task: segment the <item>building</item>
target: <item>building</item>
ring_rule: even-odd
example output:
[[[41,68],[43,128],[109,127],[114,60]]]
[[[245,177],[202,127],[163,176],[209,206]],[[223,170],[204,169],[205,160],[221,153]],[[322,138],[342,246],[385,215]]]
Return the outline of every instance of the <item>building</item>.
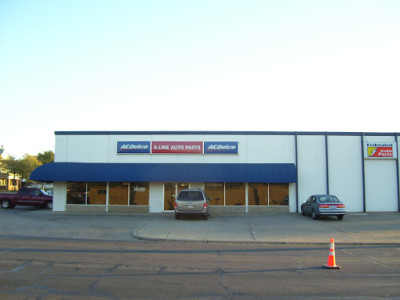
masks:
[[[54,211],[67,211],[145,212],[156,213],[173,210],[174,197],[181,188],[203,188],[212,199],[211,203],[213,212],[299,212],[301,204],[312,194],[327,193],[335,194],[346,204],[347,212],[400,211],[398,133],[318,132],[245,132],[196,131],[106,132],[74,132],[55,132],[55,162],[38,167],[31,175],[32,180],[54,182]]]
[[[1,163],[0,165],[0,191],[17,191],[21,183],[21,179],[19,175],[17,174],[10,173],[6,170],[2,169]],[[0,150],[0,162],[3,158],[2,156],[4,152],[4,150],[5,150],[3,145],[1,145]]]
[[[18,174],[12,174],[5,172],[1,172],[0,170],[0,191],[18,191],[19,188],[21,184],[21,180]]]

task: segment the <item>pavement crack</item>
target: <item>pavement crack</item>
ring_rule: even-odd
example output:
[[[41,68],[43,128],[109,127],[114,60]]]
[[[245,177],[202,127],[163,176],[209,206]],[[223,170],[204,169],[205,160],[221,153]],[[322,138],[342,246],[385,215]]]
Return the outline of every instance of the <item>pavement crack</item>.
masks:
[[[302,261],[298,261],[297,272],[299,272],[299,274],[302,270],[303,266],[303,262]]]
[[[99,290],[98,287],[100,283],[103,279],[108,277],[117,269],[123,265],[121,264],[116,264],[111,267],[107,269],[106,269],[104,273],[98,276],[95,277],[97,277],[94,282],[90,285],[89,291],[92,295],[106,297],[111,298],[112,296],[110,293],[102,291]]]
[[[387,264],[381,262],[378,258],[371,256],[368,257],[374,262],[372,263],[374,263],[384,268],[388,269],[392,271],[398,271],[398,269],[392,267],[387,265]]]
[[[255,231],[253,226],[249,224],[249,228],[250,226],[249,231],[249,232],[253,240],[255,241],[257,240],[255,235]]]
[[[16,267],[10,270],[6,271],[4,271],[0,272],[0,274],[5,273],[16,273],[26,268],[32,261],[33,260],[27,260],[29,261],[25,261],[25,262],[20,264]]]
[[[222,299],[230,299],[237,294],[236,293],[236,292],[230,288],[225,284],[226,279],[227,281],[226,274],[227,274],[223,269],[219,268],[218,268],[216,273],[221,273],[221,274],[220,278],[219,283],[225,291],[225,294]]]

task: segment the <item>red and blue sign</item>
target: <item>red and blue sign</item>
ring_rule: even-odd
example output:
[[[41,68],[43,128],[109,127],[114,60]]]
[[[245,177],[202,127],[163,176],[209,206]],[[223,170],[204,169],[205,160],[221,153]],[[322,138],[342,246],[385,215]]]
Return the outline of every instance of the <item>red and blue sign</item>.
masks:
[[[146,141],[117,141],[117,153],[120,154],[238,154],[238,142],[213,142],[191,141],[152,141],[154,142]]]
[[[156,153],[181,154],[202,154],[203,152],[203,142],[189,142],[183,141],[185,142],[170,141],[166,142],[162,141],[154,141],[156,142],[152,142],[152,153]]]

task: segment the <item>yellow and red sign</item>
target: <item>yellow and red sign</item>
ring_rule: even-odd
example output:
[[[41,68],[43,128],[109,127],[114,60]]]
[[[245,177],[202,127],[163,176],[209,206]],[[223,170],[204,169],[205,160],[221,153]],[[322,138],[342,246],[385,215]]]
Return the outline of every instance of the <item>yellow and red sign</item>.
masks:
[[[380,158],[387,159],[393,159],[397,157],[396,148],[396,144],[394,143],[366,143],[366,153],[365,158],[378,159],[382,159]]]

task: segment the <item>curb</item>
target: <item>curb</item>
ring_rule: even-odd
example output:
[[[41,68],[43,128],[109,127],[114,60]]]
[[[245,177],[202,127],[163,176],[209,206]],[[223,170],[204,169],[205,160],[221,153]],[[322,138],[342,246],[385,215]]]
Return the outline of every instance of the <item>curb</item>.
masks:
[[[232,244],[258,244],[281,245],[325,245],[329,244],[329,241],[325,242],[310,242],[288,241],[268,241],[246,240],[219,240],[197,239],[185,239],[171,238],[173,239],[165,238],[158,238],[141,235],[135,231],[131,233],[133,239],[145,241],[166,242],[192,243],[199,243]],[[396,243],[392,242],[385,243],[371,242],[335,242],[336,248],[340,248],[342,246],[391,246],[396,247],[400,246],[400,242]]]

